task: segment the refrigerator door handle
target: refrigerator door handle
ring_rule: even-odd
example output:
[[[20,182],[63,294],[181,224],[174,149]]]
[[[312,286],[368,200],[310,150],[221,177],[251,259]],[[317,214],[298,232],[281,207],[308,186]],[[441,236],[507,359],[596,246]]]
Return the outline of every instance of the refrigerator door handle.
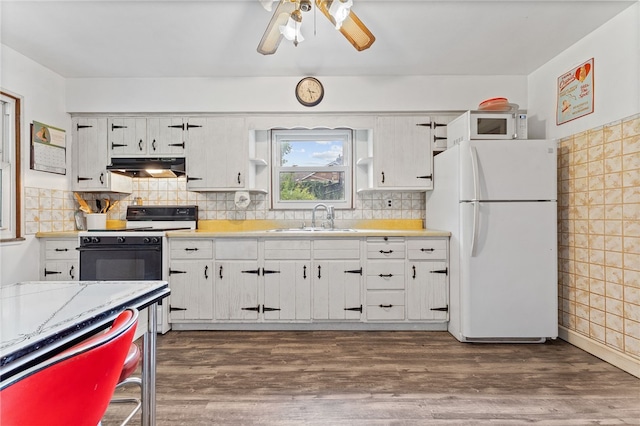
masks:
[[[471,251],[471,257],[475,257],[476,253],[476,248],[478,236],[479,220],[479,201],[472,201],[473,209],[473,226],[472,230]]]
[[[478,169],[477,152],[475,146],[470,146],[471,164],[472,168],[473,186],[473,201],[479,200],[479,180]],[[475,213],[474,216],[475,218]]]

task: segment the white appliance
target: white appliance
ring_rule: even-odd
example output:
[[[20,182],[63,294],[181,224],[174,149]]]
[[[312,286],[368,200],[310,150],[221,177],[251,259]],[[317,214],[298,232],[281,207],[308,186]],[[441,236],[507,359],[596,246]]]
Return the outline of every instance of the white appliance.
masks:
[[[448,148],[458,143],[463,140],[498,140],[527,139],[528,135],[527,114],[523,112],[474,111],[467,111],[448,124],[447,129],[447,146]]]
[[[547,338],[556,338],[558,333],[557,312],[557,225],[556,142],[551,140],[465,140],[434,157],[434,190],[426,194],[426,227],[450,231],[450,315],[449,330],[459,341],[543,341]]]

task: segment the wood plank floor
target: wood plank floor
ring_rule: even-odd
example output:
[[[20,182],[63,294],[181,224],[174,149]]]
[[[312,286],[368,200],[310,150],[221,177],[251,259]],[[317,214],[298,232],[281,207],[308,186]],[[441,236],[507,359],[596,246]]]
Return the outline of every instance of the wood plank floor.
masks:
[[[439,424],[446,425],[479,424],[509,425],[530,423],[546,425],[640,424],[640,380],[561,340],[538,344],[461,344],[446,332],[348,332],[340,331],[284,332],[172,331],[158,338],[157,397],[157,424],[162,425],[405,425]],[[122,407],[111,406],[103,422],[104,426],[113,426],[122,415]],[[138,419],[129,424],[140,424]]]

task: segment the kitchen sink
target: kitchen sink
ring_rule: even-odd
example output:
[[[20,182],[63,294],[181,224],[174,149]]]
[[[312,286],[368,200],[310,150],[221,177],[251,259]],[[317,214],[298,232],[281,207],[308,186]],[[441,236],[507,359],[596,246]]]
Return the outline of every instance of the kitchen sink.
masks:
[[[298,232],[357,232],[358,230],[350,228],[332,228],[310,227],[305,227],[303,228],[280,228],[268,230],[267,232],[289,233]]]

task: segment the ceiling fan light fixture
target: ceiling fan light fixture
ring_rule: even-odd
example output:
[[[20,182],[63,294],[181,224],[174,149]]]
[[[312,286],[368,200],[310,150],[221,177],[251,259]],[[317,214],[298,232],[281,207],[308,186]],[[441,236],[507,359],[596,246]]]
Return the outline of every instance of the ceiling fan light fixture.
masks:
[[[350,10],[353,4],[353,0],[333,0],[329,8],[329,13],[333,18],[335,22],[335,27],[338,31],[341,28],[342,24],[349,15],[350,14]]]
[[[292,12],[287,21],[286,25],[279,26],[280,33],[289,41],[293,41],[295,46],[300,42],[304,41],[304,37],[302,35],[300,31],[301,27],[302,15],[300,10],[296,10]]]

